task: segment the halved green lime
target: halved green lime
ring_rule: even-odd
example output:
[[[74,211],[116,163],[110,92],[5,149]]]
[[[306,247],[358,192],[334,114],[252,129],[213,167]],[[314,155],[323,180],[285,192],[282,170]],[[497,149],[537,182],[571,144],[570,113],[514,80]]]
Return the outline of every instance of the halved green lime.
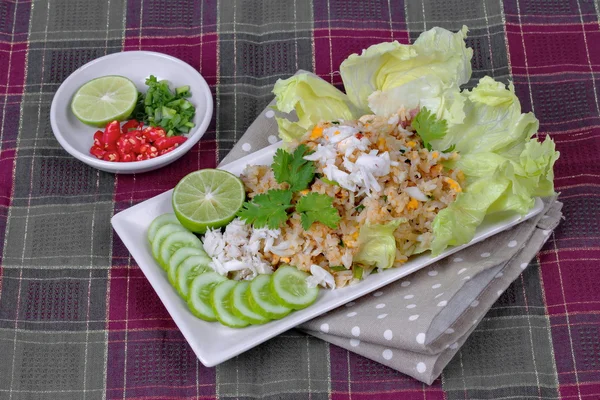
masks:
[[[182,225],[193,232],[200,233],[205,233],[208,228],[219,228],[230,222],[241,207],[245,199],[245,192],[243,184],[240,179],[228,172],[215,169],[203,169],[189,174],[182,178],[173,191],[172,203],[175,214]]]
[[[71,109],[75,116],[82,122],[86,124],[99,127],[103,127],[108,123],[115,120],[121,121],[127,118],[132,112],[136,105],[138,97],[138,92],[133,82],[125,77],[119,76],[106,76],[94,79],[86,83],[78,89],[73,98],[71,105]]]
[[[281,267],[273,274],[270,282],[272,293],[279,303],[296,310],[305,308],[312,304],[316,299],[319,291],[318,287],[309,288],[306,282],[306,278],[310,275],[305,272],[299,270],[295,267],[287,265]]]

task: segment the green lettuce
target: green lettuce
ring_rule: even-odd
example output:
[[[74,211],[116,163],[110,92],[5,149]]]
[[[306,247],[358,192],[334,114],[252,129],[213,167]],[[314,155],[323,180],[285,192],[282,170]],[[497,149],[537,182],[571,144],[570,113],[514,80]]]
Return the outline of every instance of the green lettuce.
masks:
[[[385,224],[366,224],[361,227],[358,239],[358,251],[354,258],[354,262],[364,265],[383,269],[390,268],[394,263],[396,251],[396,242],[393,234],[400,224],[405,223],[407,219],[399,219]]]
[[[471,74],[471,61],[473,50],[465,46],[466,27],[455,33],[436,27],[420,35],[413,45],[403,45],[396,42],[371,46],[360,55],[354,53],[340,65],[340,73],[347,93],[351,101],[364,113],[374,112],[379,115],[388,115],[397,111],[400,106],[410,109],[420,105],[426,106],[431,110],[438,111],[438,107],[433,107],[432,102],[440,105],[445,101],[439,98],[447,96],[455,100],[459,99],[454,94],[459,94],[459,86],[467,82]]]
[[[276,97],[275,110],[286,113],[295,111],[298,121],[291,121],[286,118],[276,118],[278,124],[280,137],[285,141],[290,141],[298,139],[319,122],[340,119],[354,119],[360,116],[346,95],[330,84],[318,77],[310,74],[299,74],[284,80],[277,80],[273,92]]]
[[[506,212],[527,213],[534,204],[534,197],[553,195],[553,166],[559,155],[552,140],[548,137],[542,142],[532,138],[540,126],[533,113],[523,113],[512,84],[506,86],[490,77],[483,77],[474,89],[461,91],[460,86],[468,82],[471,75],[471,59],[474,52],[464,44],[467,28],[454,33],[441,28],[434,28],[425,32],[410,46],[392,42],[371,46],[360,54],[352,54],[339,66],[346,94],[312,74],[301,74],[277,82],[274,89],[277,111],[296,114],[297,119],[277,118],[280,135],[286,142],[298,140],[320,122],[342,119],[356,119],[365,114],[385,116],[396,113],[401,107],[410,110],[417,108],[426,109],[437,119],[445,119],[447,127],[444,134],[428,135],[431,148],[442,152],[452,148],[461,155],[457,160],[444,162],[446,167],[461,170],[465,175],[465,182],[455,201],[437,215],[433,222],[432,252],[437,255],[448,246],[468,243],[473,237],[476,229],[487,215]],[[360,247],[355,262],[387,269],[393,264],[396,249],[393,232],[403,220],[385,225],[366,225],[361,228],[359,239]]]
[[[466,179],[466,185],[453,203],[438,213],[433,223],[434,238],[431,245],[433,254],[438,254],[450,245],[459,245],[469,242],[486,215],[504,212],[526,213],[533,207],[536,196],[548,196],[554,194],[553,179],[553,166],[559,155],[552,140],[547,136],[543,143],[531,138],[538,129],[538,122],[531,112],[523,115],[512,85],[507,87],[489,77],[481,78],[477,88],[462,93],[467,100],[465,104],[465,118],[464,123],[450,127],[446,136],[433,144],[436,149],[452,146],[461,154],[458,160],[447,163],[447,167],[462,170]]]

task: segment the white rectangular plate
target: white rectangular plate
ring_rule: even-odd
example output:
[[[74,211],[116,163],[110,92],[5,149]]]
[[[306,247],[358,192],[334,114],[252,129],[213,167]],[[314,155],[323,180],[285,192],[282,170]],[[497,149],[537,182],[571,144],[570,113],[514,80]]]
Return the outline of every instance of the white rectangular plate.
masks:
[[[486,221],[479,227],[473,240],[466,245],[450,248],[435,258],[426,253],[412,258],[401,267],[388,270],[382,273],[376,274],[355,285],[336,290],[321,290],[317,301],[306,309],[294,312],[282,319],[262,325],[238,329],[229,328],[218,323],[205,322],[193,316],[185,303],[171,286],[164,271],[153,259],[147,238],[147,229],[154,218],[164,213],[173,212],[171,204],[171,190],[134,206],[115,215],[110,222],[144,273],[175,322],[199,359],[205,366],[212,367],[260,344],[275,336],[352,300],[358,298],[429,265],[457,251],[509,228],[539,213],[543,207],[542,201],[538,198],[533,209],[525,216],[514,215],[499,221]],[[277,143],[222,167],[238,176],[248,164],[261,165],[269,165],[279,144]]]

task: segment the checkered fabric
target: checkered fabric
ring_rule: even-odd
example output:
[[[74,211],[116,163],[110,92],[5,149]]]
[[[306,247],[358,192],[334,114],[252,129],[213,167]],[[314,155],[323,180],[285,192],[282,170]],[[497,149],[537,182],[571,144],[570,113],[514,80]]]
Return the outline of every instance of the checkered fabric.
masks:
[[[269,0],[263,1],[239,0],[0,0],[0,349],[0,399],[181,399],[185,398],[220,399],[600,399],[600,195],[600,106],[598,97],[600,82],[600,6],[597,0]],[[556,166],[556,185],[565,218],[533,263],[496,303],[437,381],[430,387],[378,363],[293,330],[212,369],[200,364],[121,241],[113,233],[108,220],[115,213],[169,189],[188,172],[217,165],[271,98],[272,83],[301,69],[312,71],[332,83],[340,84],[339,63],[350,54],[377,42],[395,40],[409,44],[424,30],[436,25],[455,30],[466,24],[470,29],[468,44],[475,49],[472,82],[487,74],[506,82],[512,80],[525,111],[533,111],[540,120],[540,136],[551,135],[562,154]],[[79,66],[104,54],[140,49],[167,53],[188,62],[206,78],[215,96],[215,114],[206,136],[184,158],[160,170],[135,176],[106,174],[86,166],[64,152],[52,134],[48,115],[51,101],[61,82]]]

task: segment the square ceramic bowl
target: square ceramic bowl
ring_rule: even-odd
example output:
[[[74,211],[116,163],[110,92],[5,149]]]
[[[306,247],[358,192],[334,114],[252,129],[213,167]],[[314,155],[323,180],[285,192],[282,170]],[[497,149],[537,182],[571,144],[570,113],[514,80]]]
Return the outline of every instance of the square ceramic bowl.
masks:
[[[205,133],[211,120],[213,109],[212,94],[208,85],[200,73],[186,63],[176,58],[160,53],[144,51],[131,51],[111,54],[89,62],[75,71],[61,84],[52,101],[50,115],[52,129],[61,146],[70,154],[84,163],[101,170],[114,173],[139,173],[153,170],[169,164],[177,160],[193,147]],[[168,80],[171,88],[186,85],[190,86],[191,97],[188,99],[196,108],[194,120],[195,127],[186,135],[188,139],[180,146],[167,154],[149,160],[130,162],[111,162],[97,159],[88,153],[93,143],[93,135],[99,128],[86,125],[79,121],[71,111],[70,105],[73,95],[84,84],[93,79],[109,75],[119,75],[130,79],[136,86],[139,92],[146,92],[145,79],[154,74],[159,80]]]

